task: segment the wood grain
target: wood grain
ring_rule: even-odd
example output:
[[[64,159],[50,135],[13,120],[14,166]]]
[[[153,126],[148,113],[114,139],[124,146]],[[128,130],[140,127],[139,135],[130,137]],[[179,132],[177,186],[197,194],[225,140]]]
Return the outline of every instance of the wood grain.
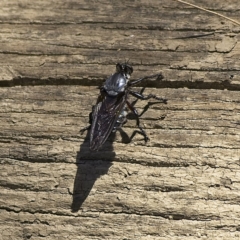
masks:
[[[0,1],[0,164],[0,240],[81,239],[175,239],[239,239],[240,209],[239,204],[240,172],[240,128],[239,27],[223,19],[173,1],[76,1],[46,1],[30,2],[26,0],[11,1]],[[136,106],[141,116],[141,123],[150,138],[149,142],[145,144],[143,136],[136,132],[135,119],[131,115],[121,131],[111,135],[100,151],[92,153],[89,149],[89,137],[86,131],[82,136],[78,131],[88,124],[89,113],[98,95],[97,87],[114,71],[116,62],[123,62],[129,60],[134,69],[132,79],[160,72],[165,76],[162,82],[152,78],[141,85],[146,87],[144,94],[152,93],[168,99],[168,104],[162,104],[154,100],[137,102]],[[217,0],[213,2],[203,0],[194,3],[240,21],[239,2],[235,0]]]
[[[125,236],[131,238],[148,236],[169,237],[169,224],[171,224],[173,236],[182,235],[187,232],[194,238],[198,236],[216,237],[220,234],[224,234],[233,228],[237,228],[240,211],[237,204],[239,196],[238,190],[239,186],[239,125],[240,117],[238,113],[240,98],[238,92],[214,90],[166,89],[151,89],[150,91],[160,96],[167,96],[170,100],[166,106],[155,102],[142,116],[141,120],[151,140],[146,146],[141,135],[136,135],[130,144],[126,143],[135,128],[135,120],[129,120],[125,127],[123,137],[118,133],[109,140],[99,152],[88,152],[89,137],[80,135],[79,131],[86,123],[93,99],[98,93],[95,87],[71,86],[36,86],[32,87],[1,88],[1,129],[1,190],[2,219],[11,225],[16,214],[33,220],[16,220],[32,238],[37,237],[44,225],[45,237],[56,238],[66,233],[73,240],[76,236],[76,231],[80,231],[82,237],[92,237],[121,238]],[[136,104],[140,113],[147,103],[143,101]],[[53,229],[60,228],[60,224],[66,226],[55,233]],[[5,219],[7,212],[10,219]],[[5,231],[6,225],[0,227]],[[34,220],[37,215],[40,220]],[[81,222],[81,228],[76,222]],[[108,227],[102,229],[102,224]],[[90,220],[92,228],[88,226]],[[129,231],[125,230],[128,225]]]
[[[41,3],[31,3],[23,0],[19,1],[1,1],[0,8],[1,36],[0,40],[1,48],[0,56],[1,74],[1,85],[6,86],[18,84],[69,84],[98,85],[100,80],[112,73],[115,63],[130,59],[136,70],[135,78],[157,71],[163,71],[166,81],[159,86],[166,87],[177,87],[235,89],[239,90],[239,28],[226,20],[172,1],[162,1],[158,4],[154,1],[140,1],[136,2],[126,1],[120,3],[111,1],[90,1],[86,2],[66,1],[62,4],[57,1],[41,1]],[[203,5],[215,11],[224,12],[230,17],[239,20],[239,6],[236,1],[225,1],[219,0],[212,3],[203,0]]]

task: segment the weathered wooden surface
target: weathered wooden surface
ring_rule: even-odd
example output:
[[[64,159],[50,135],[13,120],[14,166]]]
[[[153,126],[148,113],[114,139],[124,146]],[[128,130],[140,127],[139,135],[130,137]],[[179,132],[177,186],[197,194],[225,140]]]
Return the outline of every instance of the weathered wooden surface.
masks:
[[[205,236],[210,239],[221,236],[226,237],[237,237],[240,216],[239,199],[240,176],[239,171],[239,108],[240,97],[238,92],[216,90],[150,89],[158,95],[166,95],[170,99],[168,105],[153,104],[141,118],[152,140],[144,147],[141,135],[136,135],[131,145],[123,142],[119,132],[114,142],[108,141],[99,153],[91,153],[88,149],[88,137],[79,135],[78,130],[86,124],[92,99],[97,93],[96,87],[68,86],[40,87],[17,87],[1,89],[1,165],[1,219],[2,223],[1,228],[5,236],[11,234],[16,239],[23,235],[35,239],[44,236],[48,239],[67,236],[71,239],[100,237],[127,239],[154,237],[159,238],[181,238],[192,239]],[[124,128],[126,134],[131,135],[135,121],[129,121]],[[145,102],[138,102],[138,110],[145,106]],[[75,192],[74,198],[69,194]]]
[[[239,34],[240,28],[222,19],[172,1],[67,1],[6,1],[0,1],[0,158],[1,165],[0,178],[0,239],[144,239],[240,239],[240,201],[240,154],[239,150],[240,136],[240,119]],[[162,71],[165,77],[164,81],[147,81],[145,93],[152,93],[169,99],[168,104],[160,104],[155,101],[148,105],[145,101],[138,101],[136,105],[140,113],[145,111],[140,119],[152,141],[145,144],[141,135],[137,134],[129,144],[129,138],[135,130],[135,120],[129,120],[122,131],[112,135],[101,150],[95,153],[88,150],[89,138],[87,134],[80,135],[79,130],[87,124],[89,113],[98,93],[96,86],[114,70],[115,62],[122,62],[129,59],[134,68],[133,78]],[[240,21],[240,6],[238,1],[198,1],[197,4],[219,12]]]
[[[93,1],[43,1],[31,3],[27,0],[15,1],[0,1],[1,37],[0,41],[1,47],[0,64],[2,73],[0,77],[3,85],[20,84],[69,83],[96,84],[97,80],[105,78],[114,67],[116,62],[130,59],[136,70],[135,77],[161,70],[164,74],[167,81],[165,86],[176,87],[191,87],[240,89],[239,66],[240,49],[239,36],[240,27],[234,25],[230,22],[208,13],[187,7],[174,1],[162,1],[158,3],[154,0],[150,1],[103,1],[99,2]],[[201,1],[204,6],[240,21],[239,6],[238,0],[232,1],[219,0],[212,3]]]

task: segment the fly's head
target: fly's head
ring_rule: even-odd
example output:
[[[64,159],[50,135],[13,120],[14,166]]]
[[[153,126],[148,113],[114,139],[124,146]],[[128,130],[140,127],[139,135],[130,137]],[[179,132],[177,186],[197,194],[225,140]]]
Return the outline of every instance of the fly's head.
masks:
[[[121,73],[125,76],[127,80],[129,79],[133,71],[133,70],[132,66],[126,63],[121,63],[123,64],[117,63],[116,66],[116,71],[117,73]]]

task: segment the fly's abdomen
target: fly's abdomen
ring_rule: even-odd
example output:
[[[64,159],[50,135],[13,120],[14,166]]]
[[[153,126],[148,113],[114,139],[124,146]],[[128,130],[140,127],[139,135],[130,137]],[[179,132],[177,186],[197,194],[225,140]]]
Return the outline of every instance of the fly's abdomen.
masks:
[[[128,113],[126,107],[124,107],[124,108],[120,114],[116,122],[115,123],[114,127],[112,132],[116,132],[116,130],[120,129],[127,121],[127,115]]]

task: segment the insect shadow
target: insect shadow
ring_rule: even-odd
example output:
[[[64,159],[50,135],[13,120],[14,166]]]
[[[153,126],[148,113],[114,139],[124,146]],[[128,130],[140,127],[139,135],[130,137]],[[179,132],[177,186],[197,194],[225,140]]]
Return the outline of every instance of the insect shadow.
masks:
[[[72,194],[69,190],[69,192],[72,196],[72,200],[71,209],[72,212],[77,212],[82,206],[85,201],[89,195],[97,179],[108,172],[109,168],[111,167],[116,155],[113,148],[113,142],[116,136],[116,132],[112,132],[108,140],[104,144],[100,151],[93,151],[89,149],[90,132],[89,130],[86,136],[77,153],[76,160],[77,169],[74,182],[73,190]],[[136,133],[129,137],[121,128],[119,130],[123,143],[129,143],[133,137]]]
[[[71,212],[77,212],[81,208],[84,202],[89,195],[97,179],[108,172],[109,168],[111,167],[116,155],[114,151],[113,144],[116,136],[116,132],[112,132],[107,140],[104,144],[100,151],[93,151],[89,149],[90,132],[89,130],[77,154],[76,159],[77,170],[74,182],[74,187],[72,193],[68,192],[72,195],[72,199]],[[135,135],[138,134],[142,135],[141,131],[135,130],[129,138],[128,134],[121,128],[117,130],[121,136],[122,142],[126,144],[132,141]],[[155,104],[159,104],[158,100],[157,102],[148,102],[138,116],[142,116],[148,109],[151,105]],[[127,119],[135,121],[135,116],[129,112]],[[138,99],[137,99],[132,102],[133,107],[137,103]],[[145,87],[140,90],[141,95],[145,88]]]
[[[111,140],[114,140],[115,136],[115,133],[112,133],[110,140],[105,143],[101,151],[96,152],[89,150],[89,131],[87,135],[84,140],[84,141],[81,145],[76,157],[77,170],[74,182],[73,193],[69,193],[72,195],[72,200],[71,211],[74,212],[80,211],[79,210],[86,199],[89,195],[97,179],[108,172],[109,168],[110,168],[115,157],[115,153],[113,149],[112,142]]]

